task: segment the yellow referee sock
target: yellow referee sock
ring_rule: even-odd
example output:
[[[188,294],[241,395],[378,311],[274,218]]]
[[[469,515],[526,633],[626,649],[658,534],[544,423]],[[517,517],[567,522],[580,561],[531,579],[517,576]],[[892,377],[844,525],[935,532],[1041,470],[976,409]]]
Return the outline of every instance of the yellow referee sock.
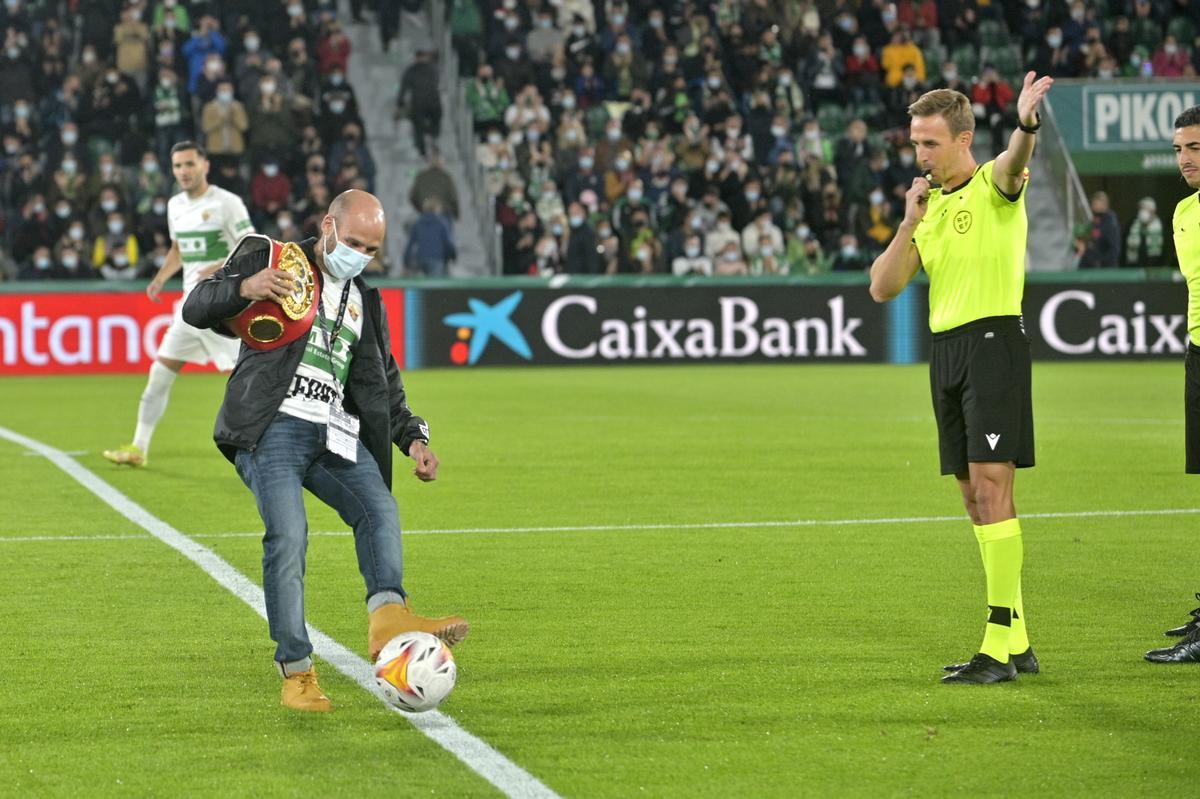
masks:
[[[1015,518],[1001,522],[973,527],[980,545],[986,576],[989,615],[984,638],[980,651],[1002,662],[1009,660],[1010,644],[1014,629],[1014,616],[1022,616],[1018,607],[1023,550],[1019,520]],[[1024,625],[1022,620],[1020,637],[1024,637]],[[1026,638],[1025,645],[1020,651],[1029,646]]]
[[[1019,577],[1009,640],[1009,654],[1021,654],[1027,651],[1030,647],[1026,624],[1025,611],[1023,604],[1021,581]],[[980,556],[987,573],[987,558],[986,549],[982,540],[979,541]],[[978,540],[979,534],[979,526],[974,527]]]
[[[1019,576],[1018,581],[1012,623],[1009,640],[1009,654],[1021,654],[1027,651],[1030,647],[1022,598],[1021,581]]]

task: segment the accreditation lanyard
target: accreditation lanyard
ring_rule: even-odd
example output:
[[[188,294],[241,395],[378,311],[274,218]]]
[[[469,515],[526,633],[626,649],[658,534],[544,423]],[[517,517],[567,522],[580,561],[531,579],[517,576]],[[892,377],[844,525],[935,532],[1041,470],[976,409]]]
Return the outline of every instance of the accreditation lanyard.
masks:
[[[342,292],[340,301],[332,332],[326,326],[326,318],[324,314],[324,297],[318,304],[318,316],[327,356],[329,369],[335,386],[340,394],[341,386],[338,380],[333,360],[333,344],[337,339],[343,326],[344,316],[347,306],[353,280],[348,280]]]
[[[323,308],[323,298],[317,309],[330,371],[337,394],[337,400],[330,403],[328,422],[326,429],[326,446],[329,451],[352,463],[357,461],[358,435],[360,424],[359,419],[346,411],[341,403],[342,389],[337,377],[333,361],[333,345],[336,341],[342,327],[352,282],[348,280],[343,290],[332,333],[326,329]]]

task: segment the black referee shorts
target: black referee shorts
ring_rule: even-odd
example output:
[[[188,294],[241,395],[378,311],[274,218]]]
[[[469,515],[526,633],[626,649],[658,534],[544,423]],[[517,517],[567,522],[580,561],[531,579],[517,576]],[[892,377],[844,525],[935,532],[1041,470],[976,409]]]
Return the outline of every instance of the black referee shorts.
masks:
[[[950,330],[933,335],[930,356],[930,377],[933,406],[938,429],[941,474],[966,473],[969,462],[1014,462],[1017,468],[1034,467],[1034,434],[1031,393],[1031,366],[1030,343],[1019,316],[1003,316],[980,319]],[[1200,404],[1200,381],[1198,377],[1195,400]],[[1189,367],[1200,375],[1200,364]]]
[[[1200,348],[1189,341],[1188,348],[1185,358],[1185,422],[1186,474],[1200,474]]]

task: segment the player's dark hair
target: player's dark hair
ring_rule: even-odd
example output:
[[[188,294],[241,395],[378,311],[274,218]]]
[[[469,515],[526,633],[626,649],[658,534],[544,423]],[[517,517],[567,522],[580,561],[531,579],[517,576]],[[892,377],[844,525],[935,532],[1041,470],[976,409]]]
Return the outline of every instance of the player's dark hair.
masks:
[[[964,131],[975,131],[975,119],[969,99],[960,92],[950,89],[937,89],[925,93],[907,108],[910,117],[923,117],[940,115],[946,120],[951,134],[954,138]]]
[[[1176,129],[1200,125],[1200,105],[1196,105],[1182,112],[1176,119],[1174,125]]]
[[[171,156],[177,153],[192,150],[196,151],[200,158],[207,159],[207,152],[203,146],[193,141],[188,140],[184,140],[173,145],[170,151]]]

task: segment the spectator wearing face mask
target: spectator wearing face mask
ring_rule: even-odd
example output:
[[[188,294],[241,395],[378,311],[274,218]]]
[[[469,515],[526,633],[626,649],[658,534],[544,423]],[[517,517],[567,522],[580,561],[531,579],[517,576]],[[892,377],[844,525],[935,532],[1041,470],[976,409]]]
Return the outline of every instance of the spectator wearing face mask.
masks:
[[[149,27],[141,20],[142,8],[137,5],[128,5],[121,13],[121,21],[113,28],[112,39],[116,49],[116,67],[122,73],[131,77],[142,90],[146,87],[149,62],[148,56],[151,39]]]
[[[1016,115],[1014,103],[1016,98],[1014,91],[991,64],[985,64],[980,78],[972,88],[970,95],[977,126],[981,128],[986,127],[990,132],[992,142],[997,144],[1007,141],[1005,135],[1015,125]]]
[[[86,189],[86,178],[80,167],[81,161],[72,154],[68,153],[51,176],[50,194],[56,199],[65,199],[77,207],[83,206],[88,200]]]
[[[9,41],[0,60],[0,105],[10,106],[19,99],[34,100],[34,71],[32,62],[26,50],[14,41]]]
[[[126,196],[132,197],[132,204],[135,213],[140,215],[148,212],[154,197],[168,193],[171,188],[171,180],[163,171],[153,150],[148,150],[143,153],[139,168],[131,177]]]
[[[1186,74],[1190,63],[1189,53],[1179,45],[1175,35],[1167,34],[1159,48],[1155,50],[1151,59],[1152,70],[1155,77],[1175,78],[1182,77]]]
[[[762,235],[756,245],[755,253],[750,256],[747,252],[748,259],[747,268],[748,274],[756,276],[766,275],[787,274],[788,266],[783,256],[782,247],[776,244],[770,235]]]
[[[116,281],[132,280],[138,276],[138,269],[134,259],[123,245],[117,245],[106,252],[105,258],[98,268],[99,273],[105,280]]]
[[[1080,73],[1082,58],[1079,50],[1070,46],[1064,40],[1062,30],[1059,26],[1052,26],[1047,29],[1042,41],[1038,46],[1036,54],[1029,68],[1039,75],[1048,75],[1054,77],[1077,77]]]
[[[800,223],[789,238],[786,256],[790,274],[816,275],[828,272],[832,264],[823,251],[819,242],[812,234],[807,224]]]
[[[1157,214],[1156,201],[1151,197],[1143,197],[1138,204],[1138,213],[1129,227],[1126,237],[1124,267],[1145,268],[1166,266],[1164,229],[1162,221]]]
[[[58,266],[54,261],[50,247],[43,245],[37,247],[30,256],[19,268],[17,279],[23,281],[36,281],[62,279],[64,276]]]
[[[170,162],[170,150],[174,143],[188,137],[184,133],[184,96],[178,81],[178,77],[174,69],[164,68],[159,71],[156,84],[151,94],[153,108],[155,151],[161,163]]]
[[[575,274],[598,274],[603,270],[603,264],[597,251],[598,242],[596,232],[588,220],[584,206],[578,202],[572,202],[568,208],[566,239],[563,268],[565,272]]]
[[[165,193],[152,197],[146,211],[138,214],[135,232],[140,252],[149,252],[155,249],[160,242],[165,242],[169,248],[170,243],[169,228],[166,214],[167,198]]]
[[[782,231],[774,224],[770,210],[762,207],[755,216],[752,222],[745,227],[741,234],[741,250],[747,258],[752,259],[758,255],[761,242],[765,239],[769,241],[775,254],[782,253],[784,244]]]
[[[644,218],[648,224],[654,224],[656,218],[653,206],[647,201],[642,180],[632,180],[629,185],[628,190],[614,202],[610,218],[614,227],[624,241],[629,241],[634,232],[633,227],[637,219]]]
[[[82,249],[69,245],[61,247],[56,247],[56,256],[60,269],[60,275],[62,279],[75,280],[89,280],[94,279],[98,276],[85,258],[81,256]]]
[[[534,17],[534,27],[525,38],[525,47],[531,61],[537,64],[548,64],[563,45],[566,39],[564,32],[556,27],[553,7],[546,6],[540,9]]]
[[[202,127],[210,160],[214,165],[225,162],[238,162],[244,154],[246,149],[244,134],[249,129],[249,117],[243,104],[234,97],[234,88],[232,82],[223,80],[217,84],[216,98],[203,107],[202,118]]]
[[[317,98],[322,88],[322,83],[317,73],[316,67],[309,55],[306,39],[296,36],[286,43],[286,56],[281,59],[280,70],[295,96],[311,102],[310,98]],[[322,99],[318,105],[325,106]]]
[[[272,157],[267,157],[251,180],[250,191],[251,202],[250,207],[251,215],[256,227],[262,227],[268,218],[274,217],[287,206],[292,191],[291,182],[287,175],[283,173],[277,160]]]
[[[335,21],[327,26],[325,34],[319,39],[316,50],[318,62],[317,67],[319,76],[326,76],[338,68],[343,74],[347,71],[348,62],[352,49],[352,43],[344,32],[340,23]]]
[[[638,212],[632,219],[628,238],[623,239],[628,242],[627,253],[632,271],[639,273],[652,273],[662,271],[662,247],[650,226],[649,218],[646,214]]]
[[[458,192],[453,178],[445,168],[439,148],[430,148],[426,166],[414,178],[410,189],[409,198],[411,204],[418,211],[424,207],[425,200],[431,198],[437,199],[442,207],[452,220],[457,220],[459,215]]]
[[[509,94],[502,81],[495,77],[492,68],[489,64],[483,64],[478,67],[475,79],[468,83],[466,89],[466,101],[472,113],[474,129],[479,137],[483,139],[500,124],[505,111],[511,103]]]
[[[880,99],[881,67],[865,36],[859,36],[853,42],[851,52],[845,59],[846,85],[852,102],[859,105],[870,103],[878,103]]]
[[[59,261],[65,263],[64,253],[68,250],[73,250],[78,255],[83,254],[84,267],[81,271],[91,275],[92,267],[89,257],[93,250],[93,241],[88,235],[86,226],[82,220],[76,219],[71,221],[66,230],[54,244],[54,250]]]
[[[721,249],[714,260],[713,273],[720,276],[739,276],[748,274],[748,267],[736,242],[730,241]]]
[[[671,265],[672,273],[677,276],[712,275],[714,269],[712,259],[704,254],[700,235],[694,232],[687,235],[685,239],[682,254],[675,258]]]
[[[297,141],[297,119],[290,106],[280,92],[277,79],[272,75],[266,74],[259,79],[257,97],[251,104],[248,112],[249,132],[249,155],[251,160],[261,162],[269,157],[279,158],[278,154],[290,152]]]
[[[869,193],[868,202],[865,214],[859,215],[862,222],[860,229],[863,233],[862,240],[869,242],[875,250],[882,251],[891,240],[895,233],[896,228],[895,209],[882,187],[876,187]]]
[[[161,4],[156,2],[151,18],[151,26],[157,35],[161,35],[163,31],[170,30],[188,31],[191,27],[191,21],[186,2],[180,2],[180,0],[162,0]]]
[[[47,200],[47,204],[52,206],[53,213],[48,218],[51,235],[54,241],[58,241],[67,231],[72,223],[81,218],[69,200],[51,195],[51,199]]]
[[[717,215],[715,224],[705,237],[705,254],[715,261],[719,259],[729,243],[733,242],[740,255],[740,234],[733,227],[731,223],[731,216],[729,210],[721,210]]]
[[[94,240],[92,255],[92,264],[103,272],[106,265],[118,271],[112,274],[104,274],[106,279],[120,278],[124,279],[136,276],[139,257],[139,249],[136,237],[129,228],[124,214],[119,211],[108,213],[105,231]]]
[[[349,122],[343,127],[340,137],[335,138],[329,152],[329,164],[331,175],[341,171],[347,161],[354,161],[369,186],[373,186],[377,172],[377,166],[369,148],[365,144],[362,126],[356,122]]]
[[[29,259],[37,248],[53,246],[54,240],[44,195],[37,193],[28,198],[21,209],[19,220],[16,225],[12,240],[12,253],[14,260],[20,263]]]
[[[926,79],[926,67],[924,57],[921,51],[912,40],[911,35],[905,30],[899,29],[891,34],[891,40],[882,50],[880,64],[884,71],[884,85],[889,88],[894,88],[900,85],[904,75],[905,66],[914,68],[916,80],[923,83]]]
[[[182,53],[188,63],[188,92],[194,95],[199,91],[201,78],[207,73],[211,81],[221,69],[221,60],[228,48],[227,39],[219,32],[219,26],[215,18],[208,16],[202,16],[193,30],[191,38],[183,45]]]
[[[831,267],[833,271],[865,271],[869,266],[868,254],[860,249],[857,237],[851,233],[843,233],[840,238],[840,248],[834,259]]]

